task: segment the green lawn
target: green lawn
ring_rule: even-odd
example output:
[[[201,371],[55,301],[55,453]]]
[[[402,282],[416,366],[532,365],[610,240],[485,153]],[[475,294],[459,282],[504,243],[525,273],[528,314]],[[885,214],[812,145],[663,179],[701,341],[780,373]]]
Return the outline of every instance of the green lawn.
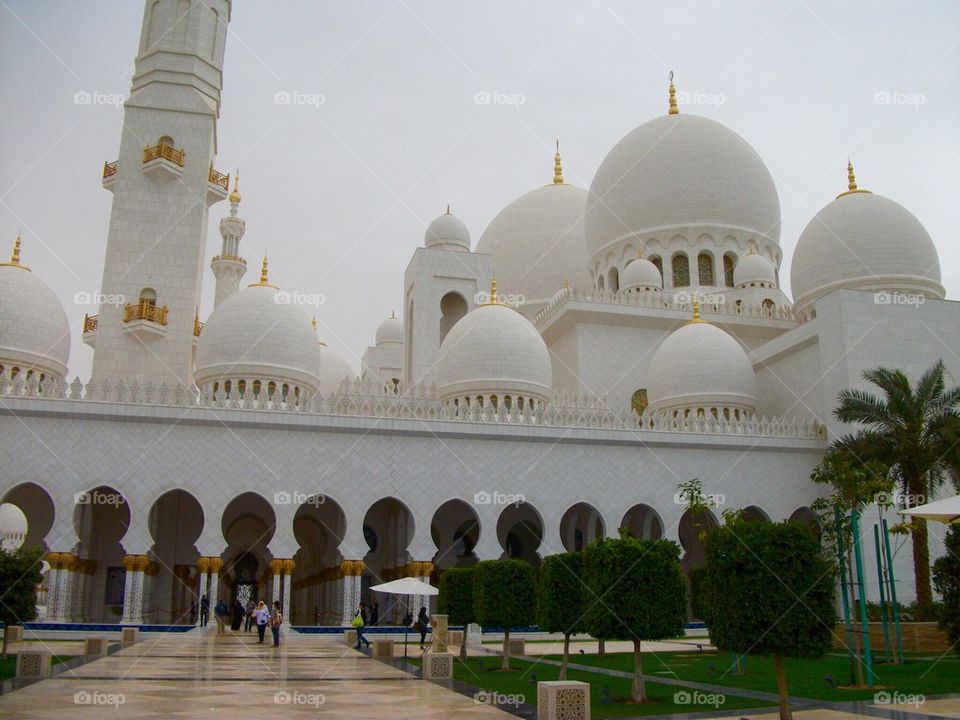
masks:
[[[707,711],[717,709],[743,709],[761,707],[770,707],[769,703],[729,695],[718,699],[706,692],[690,699],[698,704],[676,704],[674,695],[683,689],[652,683],[647,683],[647,693],[652,703],[640,705],[628,703],[631,681],[625,678],[616,678],[586,672],[568,671],[568,679],[591,683],[591,716],[598,718]],[[483,658],[470,658],[466,666],[457,659],[454,672],[456,679],[482,689],[499,693],[501,702],[522,696],[522,701],[536,706],[536,681],[557,680],[559,667],[512,659],[511,663],[512,671],[507,673],[499,672],[500,658],[491,656]],[[413,664],[420,665],[419,660],[410,659]],[[603,688],[607,688],[609,700],[604,692]]]
[[[772,659],[748,655],[745,665],[745,673],[739,676],[730,671],[731,658],[730,654],[690,653],[643,653],[644,674],[777,693]],[[922,694],[927,696],[960,692],[960,658],[950,654],[937,662],[926,654],[923,659],[912,657],[904,665],[875,665],[876,685],[905,694]],[[835,701],[873,698],[874,690],[847,690],[836,687],[849,684],[849,665],[846,657],[838,654],[814,661],[785,659],[785,666],[790,694],[794,696]],[[592,655],[571,655],[571,662],[632,672],[633,666],[632,654],[608,653],[602,659]],[[832,676],[833,687],[824,679]],[[549,656],[559,661],[561,656]]]
[[[0,660],[0,680],[5,680],[14,677],[16,670],[16,655],[10,654],[6,660]],[[54,665],[73,659],[73,656],[65,656],[53,655],[51,661]]]

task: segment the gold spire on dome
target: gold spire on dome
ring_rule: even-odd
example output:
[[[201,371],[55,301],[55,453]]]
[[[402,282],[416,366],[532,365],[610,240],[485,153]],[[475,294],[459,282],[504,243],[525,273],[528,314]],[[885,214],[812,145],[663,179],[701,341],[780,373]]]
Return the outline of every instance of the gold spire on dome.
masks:
[[[234,180],[234,186],[232,191],[229,196],[230,203],[235,204],[239,204],[241,201],[241,196],[238,189],[239,179],[239,169],[237,169]]]
[[[312,316],[311,323],[313,328],[315,332],[317,328],[317,320],[315,314]]]
[[[677,105],[676,89],[673,82],[674,73],[670,70],[669,79],[670,82],[669,87],[669,114],[674,115],[679,114],[678,103]]]
[[[268,272],[268,259],[265,253],[262,263],[260,279],[258,283],[253,283],[247,287],[257,287],[262,286],[277,289],[277,286],[269,283]]]
[[[848,179],[848,190],[839,194],[837,198],[854,193],[872,193],[869,190],[858,188],[852,162],[848,158],[848,165],[847,169]]]
[[[497,297],[497,287],[496,278],[492,277],[489,295],[487,302],[484,303],[483,306],[488,306],[499,305]]]
[[[21,238],[20,232],[18,231],[12,250],[10,261],[6,263],[0,263],[0,266],[8,266],[21,268],[29,272],[31,270],[20,262]]]
[[[392,309],[391,314],[389,319],[397,319],[395,314],[395,310],[393,310]]]
[[[692,302],[692,318],[687,324],[696,323],[700,323],[705,322],[701,317],[700,312],[700,308],[698,299],[694,298]]]
[[[446,206],[445,215],[451,215],[451,208],[449,202]]]
[[[556,143],[556,153],[554,159],[554,173],[553,184],[564,184],[564,181],[562,171],[562,165],[561,156],[559,152],[559,141],[557,138]]]

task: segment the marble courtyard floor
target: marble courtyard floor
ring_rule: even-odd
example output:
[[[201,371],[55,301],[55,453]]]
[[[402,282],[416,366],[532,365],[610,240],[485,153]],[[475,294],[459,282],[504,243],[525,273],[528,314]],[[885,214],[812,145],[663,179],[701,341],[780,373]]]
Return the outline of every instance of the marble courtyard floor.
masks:
[[[183,634],[147,634],[135,645],[0,697],[0,718],[72,719],[77,718],[272,718],[304,716],[343,718],[415,718],[426,720],[453,718],[509,718],[513,716],[435,683],[425,681],[387,663],[375,660],[327,636],[289,634],[278,650],[267,644],[257,645],[255,634],[232,633],[218,638],[213,632],[194,631]]]

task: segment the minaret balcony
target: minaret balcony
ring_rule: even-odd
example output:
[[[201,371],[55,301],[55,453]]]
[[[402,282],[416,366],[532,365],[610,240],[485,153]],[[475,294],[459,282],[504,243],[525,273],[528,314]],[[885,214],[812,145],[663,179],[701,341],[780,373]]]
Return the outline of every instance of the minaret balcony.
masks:
[[[95,342],[97,333],[99,316],[85,314],[83,323],[82,336],[82,342],[91,347],[95,347]]]
[[[207,202],[208,206],[227,198],[229,189],[229,175],[221,173],[213,168],[211,163],[208,172],[207,195]]]
[[[153,178],[159,180],[179,179],[182,175],[185,159],[185,150],[177,149],[165,142],[154,146],[144,148],[142,169],[144,173]]]
[[[123,332],[143,341],[164,337],[167,333],[167,324],[168,306],[157,307],[151,300],[143,299],[137,304],[127,304],[124,309],[123,321],[124,325]]]
[[[195,349],[199,339],[204,326],[204,322],[200,321],[198,316],[195,316],[194,322],[193,333],[193,345]]]
[[[113,186],[118,174],[118,160],[111,163],[105,162],[104,164],[102,178],[102,187],[111,191],[113,191]]]

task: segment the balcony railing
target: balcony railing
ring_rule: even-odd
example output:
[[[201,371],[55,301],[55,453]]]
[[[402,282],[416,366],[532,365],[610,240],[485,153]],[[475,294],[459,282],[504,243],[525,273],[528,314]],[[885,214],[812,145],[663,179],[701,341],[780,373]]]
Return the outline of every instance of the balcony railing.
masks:
[[[167,320],[168,306],[157,307],[152,300],[143,299],[137,304],[128,304],[125,306],[123,322],[127,323],[136,320],[144,320],[156,323],[160,325],[167,325]]]
[[[181,167],[184,165],[185,151],[176,149],[166,143],[162,143],[151,147],[145,147],[143,154],[143,163],[147,163],[154,160],[162,158],[170,161]]]
[[[228,191],[229,179],[229,175],[221,173],[213,168],[211,163],[209,168],[208,177],[208,181],[213,184],[221,187],[224,191]]]
[[[111,163],[104,162],[102,179],[106,179],[113,176],[117,174],[118,170],[118,160]]]
[[[212,261],[231,261],[235,262],[240,263],[246,267],[247,263],[245,259],[241,257],[230,255],[217,255],[212,258]]]
[[[83,333],[92,332],[97,331],[99,315],[92,315],[92,316],[85,314],[83,325]]]

